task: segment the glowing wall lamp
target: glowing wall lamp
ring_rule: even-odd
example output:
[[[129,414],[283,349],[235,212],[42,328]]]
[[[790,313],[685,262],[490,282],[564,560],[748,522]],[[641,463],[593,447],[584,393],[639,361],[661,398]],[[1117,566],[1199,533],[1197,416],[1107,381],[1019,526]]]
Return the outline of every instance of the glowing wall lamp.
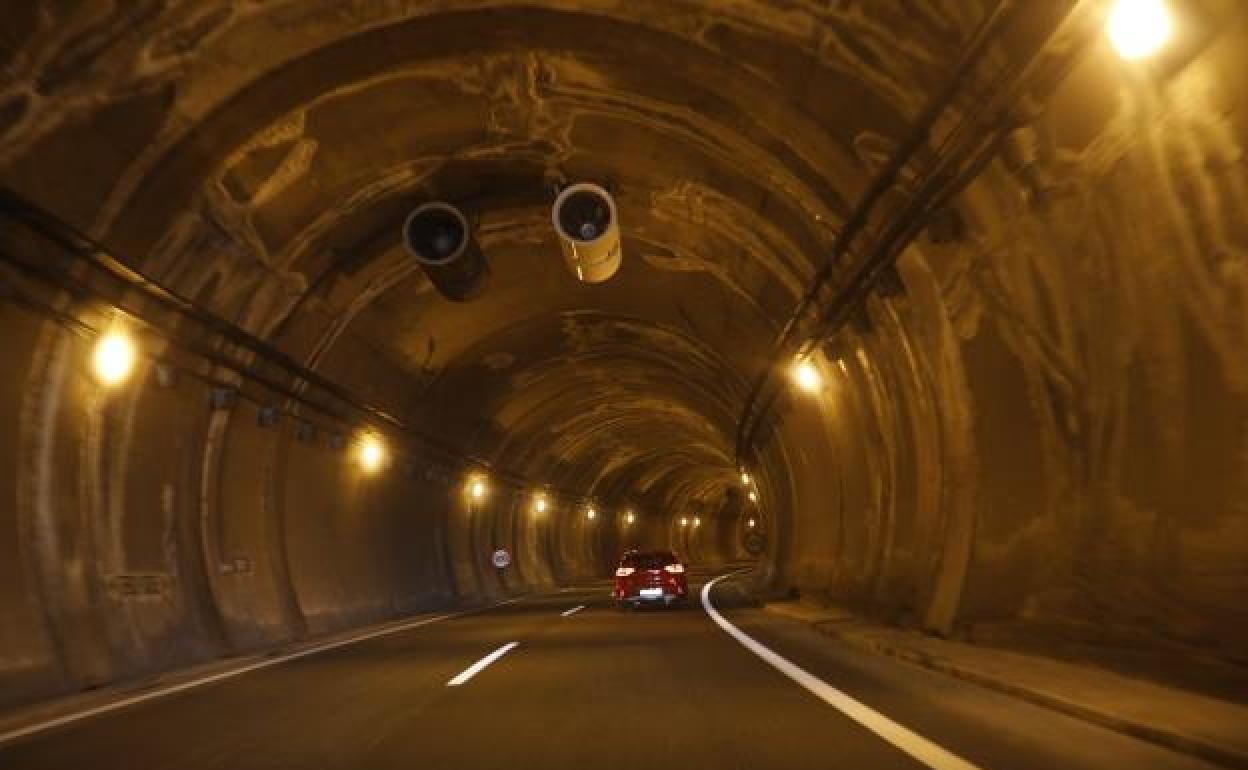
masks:
[[[1170,38],[1174,27],[1165,0],[1117,0],[1108,17],[1106,30],[1112,44],[1123,59],[1136,60],[1150,56],[1162,48]]]
[[[535,497],[533,507],[537,513],[541,513],[545,512],[548,506],[547,499],[544,494],[538,493]]]
[[[488,485],[484,477],[478,476],[471,479],[468,486],[468,491],[471,498],[474,502],[478,502],[484,500],[488,493]]]
[[[795,363],[793,368],[792,375],[795,384],[804,391],[812,393],[816,392],[822,388],[822,378],[818,370],[810,360],[806,359]]]
[[[137,350],[133,339],[121,330],[112,330],[101,336],[96,343],[92,357],[93,368],[96,377],[103,385],[114,386],[124,382],[132,372],[137,355]]]
[[[386,456],[386,451],[384,443],[379,437],[373,434],[366,434],[359,439],[356,448],[356,459],[362,470],[368,473],[373,473],[381,469],[384,464]]]

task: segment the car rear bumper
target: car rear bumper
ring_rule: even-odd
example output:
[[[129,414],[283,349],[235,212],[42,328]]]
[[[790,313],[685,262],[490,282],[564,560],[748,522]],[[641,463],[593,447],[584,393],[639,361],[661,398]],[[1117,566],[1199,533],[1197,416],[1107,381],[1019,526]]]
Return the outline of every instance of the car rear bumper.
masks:
[[[616,600],[622,603],[641,604],[669,604],[685,601],[687,597],[686,592],[670,592],[666,590],[661,596],[644,596],[637,594],[617,593]]]
[[[618,600],[622,603],[631,604],[635,606],[648,605],[659,606],[657,605],[669,606],[675,603],[686,601],[686,597],[672,594],[659,597],[639,597],[641,596],[628,597]]]

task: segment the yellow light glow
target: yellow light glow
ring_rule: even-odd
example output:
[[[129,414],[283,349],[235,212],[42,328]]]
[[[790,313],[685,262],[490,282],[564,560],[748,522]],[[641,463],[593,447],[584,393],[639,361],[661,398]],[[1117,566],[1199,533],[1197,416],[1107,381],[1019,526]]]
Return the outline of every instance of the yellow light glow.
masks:
[[[109,386],[120,384],[129,376],[133,368],[137,354],[134,342],[128,335],[120,331],[110,331],[100,337],[95,346],[93,354],[93,367],[96,376],[101,383]]]
[[[680,526],[685,528],[688,524],[688,520],[685,516],[680,519]]]
[[[379,437],[371,434],[361,437],[357,445],[356,453],[358,462],[361,468],[366,472],[372,473],[380,469],[384,463],[386,454],[385,446]]]
[[[751,529],[752,529],[756,526],[756,522],[754,518],[750,518],[747,522],[747,527]]]
[[[488,491],[487,484],[483,478],[477,478],[470,482],[469,492],[472,498],[477,501],[484,499]]]
[[[628,524],[632,524],[635,520],[635,515],[631,511],[627,513],[626,512],[625,521]]]
[[[802,389],[808,392],[817,392],[822,386],[822,378],[814,364],[807,360],[803,360],[796,363],[793,370],[793,377],[796,384]]]
[[[586,510],[586,518],[589,520],[593,520],[596,516],[596,512],[594,508],[591,507]]]
[[[749,485],[751,480],[748,472],[741,472],[741,480],[743,485]]]
[[[695,528],[700,526],[700,518],[696,516],[693,520],[693,525]]]
[[[538,495],[535,500],[534,505],[535,512],[541,513],[545,511],[547,507],[547,501],[544,495]]]
[[[753,502],[757,502],[758,498],[756,491],[751,490],[748,495],[749,499]]]
[[[1107,23],[1107,34],[1121,57],[1128,60],[1140,59],[1154,54],[1169,40],[1172,30],[1172,22],[1164,0],[1119,0],[1110,13]]]

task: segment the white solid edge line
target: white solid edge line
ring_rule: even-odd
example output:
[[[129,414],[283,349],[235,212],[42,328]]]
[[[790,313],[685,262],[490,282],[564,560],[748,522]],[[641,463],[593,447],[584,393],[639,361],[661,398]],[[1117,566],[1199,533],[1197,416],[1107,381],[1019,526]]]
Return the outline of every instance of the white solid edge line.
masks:
[[[716,583],[736,573],[728,573],[707,582],[702,589],[701,598],[704,609],[718,626],[765,662],[822,700],[897,748],[925,765],[936,770],[980,770],[976,766],[870,708],[783,657],[744,633],[720,614],[710,603],[710,590]]]
[[[163,697],[326,651],[375,638],[402,632],[444,620],[471,614],[520,601],[519,597],[498,602],[485,608],[477,608],[425,618],[379,629],[348,638],[328,642],[287,654],[275,656],[236,668],[199,678],[130,696],[104,704],[11,730],[0,734],[0,745],[24,737],[143,702]]]
[[[587,605],[579,605],[560,613],[561,617],[567,617],[574,614],[579,611],[585,608]]]
[[[461,686],[485,668],[519,645],[517,640],[503,645],[469,667],[446,683],[447,687]]]

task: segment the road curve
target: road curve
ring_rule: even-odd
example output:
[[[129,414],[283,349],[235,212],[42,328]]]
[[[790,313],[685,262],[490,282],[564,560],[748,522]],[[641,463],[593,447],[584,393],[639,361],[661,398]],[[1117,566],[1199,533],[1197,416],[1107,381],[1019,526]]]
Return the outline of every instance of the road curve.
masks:
[[[0,746],[0,767],[174,770],[273,768],[712,768],[978,768],[982,770],[1135,769],[1193,770],[1210,765],[941,675],[840,646],[798,624],[743,604],[729,578],[706,593],[724,622],[740,631],[727,634],[698,604],[684,610],[623,612],[611,608],[604,584],[551,594],[353,644],[126,708]],[[856,716],[798,683],[739,639],[743,636],[866,711]],[[940,751],[919,756],[860,718],[869,711]],[[931,756],[955,760],[966,764],[933,764]]]

